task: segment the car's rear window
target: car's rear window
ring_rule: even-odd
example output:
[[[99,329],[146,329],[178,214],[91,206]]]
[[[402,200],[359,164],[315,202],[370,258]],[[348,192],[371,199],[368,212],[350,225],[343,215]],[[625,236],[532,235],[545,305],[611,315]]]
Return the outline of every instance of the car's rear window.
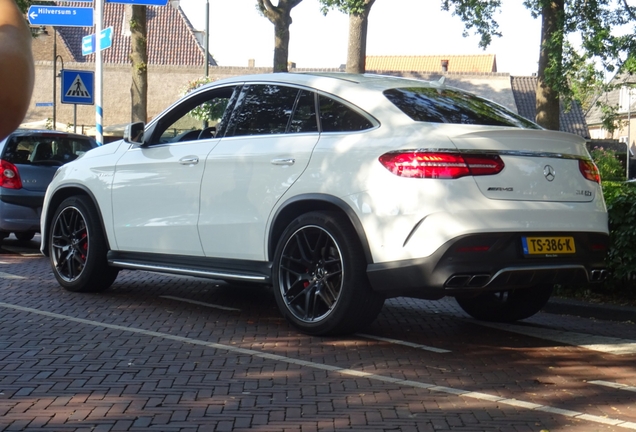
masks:
[[[506,126],[533,129],[541,129],[538,125],[512,112],[500,105],[474,95],[453,89],[445,88],[432,88],[415,87],[411,88],[397,88],[385,90],[384,94],[391,102],[412,119],[416,121],[439,123],[465,124],[495,126]]]
[[[96,145],[88,138],[69,137],[50,135],[16,135],[9,138],[1,158],[13,164],[34,164],[52,162],[56,161],[60,164],[70,162],[91,149]]]

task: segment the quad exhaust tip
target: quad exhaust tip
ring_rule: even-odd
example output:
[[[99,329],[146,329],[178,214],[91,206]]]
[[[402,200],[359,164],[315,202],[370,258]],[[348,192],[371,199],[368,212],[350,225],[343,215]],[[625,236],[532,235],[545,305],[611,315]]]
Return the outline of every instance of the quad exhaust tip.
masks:
[[[531,274],[538,269],[518,269],[518,271],[500,271],[494,276],[487,274],[468,274],[451,276],[445,283],[445,287],[450,288],[482,288],[492,283],[501,276],[516,274],[520,277],[530,280],[535,278],[536,274]],[[564,277],[553,277],[558,274],[557,269],[541,269],[544,276],[544,282],[559,283],[566,283],[570,281],[571,276]],[[589,282],[597,283],[602,282],[608,279],[609,273],[607,269],[592,269],[587,274]],[[581,266],[578,271],[585,271],[585,269]]]
[[[608,271],[605,269],[598,269],[596,270],[591,270],[590,273],[590,282],[601,282],[607,280],[608,276]]]
[[[483,287],[490,281],[491,277],[489,274],[479,274],[475,275],[456,275],[447,280],[445,286],[453,288],[456,287]]]

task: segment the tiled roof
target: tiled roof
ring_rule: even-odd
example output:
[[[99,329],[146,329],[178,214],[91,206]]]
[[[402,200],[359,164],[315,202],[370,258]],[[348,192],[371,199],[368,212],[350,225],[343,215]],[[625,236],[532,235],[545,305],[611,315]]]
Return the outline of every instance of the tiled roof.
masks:
[[[197,40],[191,24],[180,8],[176,9],[170,6],[146,6],[148,42],[148,64],[154,65],[204,66],[205,50]],[[113,26],[113,38],[111,47],[102,51],[102,59],[103,63],[129,64],[130,45],[129,26],[125,13],[125,8],[129,5],[106,2],[104,6],[103,29]],[[57,27],[58,34],[63,42],[68,48],[75,62],[94,62],[94,54],[86,56],[82,55],[82,37],[94,33],[94,27]],[[85,7],[86,3],[64,3],[64,5]],[[211,66],[216,66],[214,59],[209,56]]]
[[[488,73],[497,72],[496,59],[496,55],[441,55],[419,56],[367,56],[365,66],[367,70],[383,71],[424,72],[440,72],[444,71],[442,65],[444,61],[446,65],[446,72],[459,72]]]
[[[597,105],[597,102],[602,102],[607,105],[615,107],[620,107],[620,101],[621,83],[628,83],[633,86],[636,81],[636,76],[628,74],[618,74],[611,80],[610,84],[614,85],[618,85],[618,87],[602,94],[596,99],[586,114],[586,118],[589,125],[597,125],[602,124],[602,120],[603,114],[600,106]],[[636,113],[636,100],[632,94],[631,108],[630,108],[632,113]],[[622,115],[626,115],[628,111],[621,111]]]
[[[513,76],[511,79],[511,85],[516,104],[520,115],[533,121],[536,119],[536,98],[537,76]],[[563,104],[561,104],[560,115],[560,130],[578,135],[584,138],[589,138],[589,132],[584,114],[580,105],[578,102],[572,102],[571,109],[566,113],[564,109]]]

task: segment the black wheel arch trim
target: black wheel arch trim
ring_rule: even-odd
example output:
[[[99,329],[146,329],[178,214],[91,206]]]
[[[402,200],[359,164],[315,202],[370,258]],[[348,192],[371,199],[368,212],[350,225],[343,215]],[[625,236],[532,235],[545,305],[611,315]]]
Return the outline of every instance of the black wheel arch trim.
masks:
[[[272,260],[280,236],[287,225],[300,214],[318,210],[324,210],[325,206],[338,209],[345,214],[353,226],[360,241],[367,263],[373,263],[371,251],[369,246],[364,228],[353,208],[342,199],[328,194],[311,193],[305,194],[297,195],[285,201],[277,210],[272,219],[268,235],[268,260]]]
[[[47,209],[47,214],[42,216],[46,218],[45,228],[46,228],[45,232],[41,240],[41,251],[45,256],[49,257],[48,246],[48,238],[53,216],[59,205],[65,199],[74,195],[71,193],[66,193],[71,189],[80,189],[92,202],[98,213],[99,219],[104,237],[108,250],[111,249],[100,206],[92,191],[83,184],[79,183],[68,183],[51,193],[51,197],[49,200],[49,206]],[[55,202],[54,207],[50,204]],[[58,199],[61,193],[62,197]]]

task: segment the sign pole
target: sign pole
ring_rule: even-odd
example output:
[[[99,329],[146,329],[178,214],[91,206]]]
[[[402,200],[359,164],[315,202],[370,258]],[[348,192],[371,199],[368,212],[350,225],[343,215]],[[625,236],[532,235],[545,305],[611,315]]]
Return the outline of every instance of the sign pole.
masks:
[[[96,117],[96,137],[95,137],[98,146],[103,145],[103,109],[102,105],[103,101],[103,77],[102,54],[100,49],[95,49],[95,95]],[[103,16],[104,0],[95,0],[95,33],[98,38],[102,31],[103,23]]]
[[[57,105],[56,96],[56,78],[57,72],[56,68],[57,54],[57,32],[56,27],[53,27],[54,32],[53,39],[53,118],[52,116],[53,125],[52,129],[57,131],[56,118],[56,103]]]

